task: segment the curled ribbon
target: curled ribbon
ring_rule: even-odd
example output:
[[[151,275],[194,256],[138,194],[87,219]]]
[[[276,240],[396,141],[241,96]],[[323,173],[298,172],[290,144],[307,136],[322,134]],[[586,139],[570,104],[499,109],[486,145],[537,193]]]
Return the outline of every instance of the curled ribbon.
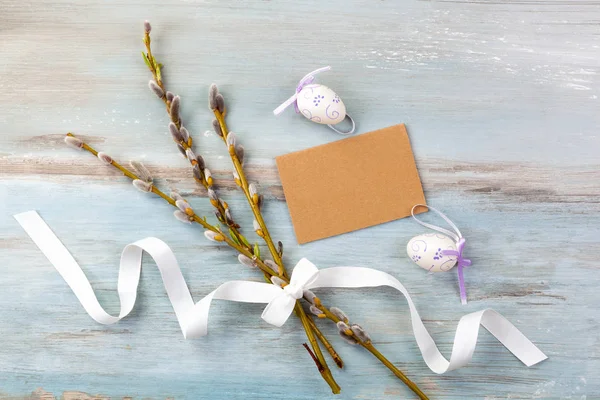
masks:
[[[84,273],[68,251],[35,210],[15,215],[16,219],[69,285],[89,315],[100,324],[113,324],[128,315],[135,303],[141,268],[142,255],[145,250],[155,261],[185,338],[194,338],[207,334],[209,309],[213,299],[268,304],[261,317],[270,324],[281,326],[289,317],[293,310],[295,301],[301,297],[304,290],[318,288],[352,288],[389,286],[401,292],[408,302],[414,335],[425,362],[433,372],[440,374],[462,367],[470,361],[474,352],[480,325],[484,327],[521,361],[529,367],[548,358],[510,322],[494,310],[488,309],[465,315],[459,321],[451,354],[450,361],[446,360],[439,350],[425,327],[407,290],[396,278],[384,272],[370,268],[342,266],[319,270],[307,259],[301,259],[292,272],[290,284],[283,289],[273,284],[244,281],[228,281],[195,304],[188,289],[174,254],[166,244],[157,238],[146,238],[126,246],[121,256],[118,286],[121,309],[118,317],[109,315],[99,304],[91,286]]]
[[[296,93],[279,106],[273,111],[274,115],[278,115],[282,113],[286,108],[293,104],[295,108],[295,112],[298,113],[300,112],[297,105],[297,97],[298,95],[306,85],[310,84],[314,81],[315,77],[318,73],[324,72],[330,70],[331,68],[330,66],[326,66],[313,71],[304,76],[299,82],[296,89]]]
[[[466,239],[462,235],[460,231],[454,223],[444,214],[440,211],[430,206],[422,204],[416,204],[411,210],[411,214],[413,218],[418,223],[433,230],[446,234],[455,240],[456,244],[457,250],[443,250],[442,253],[444,255],[457,257],[457,271],[461,301],[462,305],[467,304],[467,299],[463,269],[465,267],[471,266],[471,260],[463,258],[462,254],[466,243]],[[436,213],[450,225],[454,231],[453,232],[441,227],[421,221],[415,216],[414,211],[416,207],[424,207]]]

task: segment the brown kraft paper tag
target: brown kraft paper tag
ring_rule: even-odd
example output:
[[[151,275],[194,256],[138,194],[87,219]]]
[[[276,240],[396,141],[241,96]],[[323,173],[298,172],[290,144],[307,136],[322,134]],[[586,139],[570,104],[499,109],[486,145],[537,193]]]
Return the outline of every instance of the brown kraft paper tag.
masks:
[[[276,161],[297,240],[301,244],[376,225],[409,216],[414,205],[426,203],[408,136],[404,123],[346,139],[277,157]]]

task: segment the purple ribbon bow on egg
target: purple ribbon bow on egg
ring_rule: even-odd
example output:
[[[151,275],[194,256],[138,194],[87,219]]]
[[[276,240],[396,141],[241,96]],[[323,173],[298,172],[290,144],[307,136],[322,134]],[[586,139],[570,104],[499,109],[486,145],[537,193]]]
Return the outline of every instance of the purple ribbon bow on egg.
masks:
[[[471,260],[463,258],[462,254],[464,247],[466,243],[466,239],[461,236],[457,243],[457,250],[443,250],[441,255],[452,256],[457,256],[457,266],[459,286],[460,292],[460,296],[462,304],[466,304],[467,302],[466,292],[464,280],[463,269],[465,267],[472,266]]]
[[[411,211],[412,217],[420,224],[426,227],[446,235],[453,239],[456,244],[456,250],[450,249],[441,250],[441,255],[446,256],[451,256],[456,257],[456,262],[461,301],[462,305],[467,304],[467,297],[466,293],[463,269],[465,267],[471,266],[472,264],[471,260],[463,258],[463,253],[466,242],[457,226],[444,214],[438,210],[430,206],[422,204],[416,204]],[[414,211],[418,207],[424,207],[436,213],[450,225],[454,232],[444,228],[421,221],[415,216]]]

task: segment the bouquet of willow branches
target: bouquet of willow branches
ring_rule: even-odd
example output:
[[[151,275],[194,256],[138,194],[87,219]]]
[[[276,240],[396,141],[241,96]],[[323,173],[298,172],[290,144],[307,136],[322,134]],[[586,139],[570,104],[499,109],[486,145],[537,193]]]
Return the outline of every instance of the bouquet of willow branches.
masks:
[[[152,175],[142,163],[132,161],[129,168],[124,166],[105,153],[99,152],[71,133],[67,134],[65,141],[70,146],[90,152],[104,163],[117,169],[132,181],[134,187],[144,192],[152,193],[159,196],[176,209],[174,217],[184,223],[197,224],[203,228],[206,239],[225,244],[237,253],[238,260],[242,265],[259,269],[267,282],[283,287],[289,283],[289,276],[283,261],[283,246],[281,242],[274,243],[261,212],[264,201],[255,184],[248,182],[244,170],[244,148],[233,133],[229,131],[225,120],[226,112],[225,99],[214,84],[210,86],[208,97],[210,110],[214,113],[212,128],[222,141],[232,161],[234,181],[244,194],[254,216],[252,230],[264,241],[269,253],[268,257],[262,256],[259,245],[253,245],[241,231],[241,227],[234,219],[228,204],[219,197],[210,171],[203,157],[194,153],[192,137],[180,118],[181,98],[166,89],[161,72],[163,65],[158,62],[152,52],[150,35],[151,25],[145,21],[143,41],[146,49],[141,54],[153,77],[149,82],[149,88],[164,104],[170,119],[168,128],[178,150],[189,162],[194,180],[205,189],[218,223],[212,224],[204,217],[199,216],[186,199],[176,192],[165,193],[155,186]],[[294,311],[301,323],[310,344],[303,344],[316,365],[317,369],[334,393],[339,393],[340,389],[329,368],[319,343],[324,347],[339,368],[343,368],[343,362],[331,343],[319,329],[314,319],[327,320],[335,324],[341,337],[349,344],[362,346],[380,361],[422,399],[427,399],[426,395],[394,365],[377,350],[370,336],[360,325],[350,322],[348,317],[340,308],[326,306],[313,292],[305,290],[302,303],[297,300]]]

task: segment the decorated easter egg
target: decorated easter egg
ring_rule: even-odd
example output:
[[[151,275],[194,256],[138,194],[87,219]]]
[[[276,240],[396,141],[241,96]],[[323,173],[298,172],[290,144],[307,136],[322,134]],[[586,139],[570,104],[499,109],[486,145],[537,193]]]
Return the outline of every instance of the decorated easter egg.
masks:
[[[303,87],[297,97],[297,103],[298,109],[303,116],[312,121],[321,124],[335,125],[345,119],[346,113],[346,108],[344,104],[337,94],[332,90],[325,86],[317,84],[310,84]]]
[[[407,252],[412,261],[422,268],[432,272],[443,272],[448,271],[454,267],[456,263],[456,256],[450,256],[441,254],[443,250],[457,250],[455,241],[445,235],[438,233],[431,233],[429,234],[423,234],[412,238],[407,245]]]

